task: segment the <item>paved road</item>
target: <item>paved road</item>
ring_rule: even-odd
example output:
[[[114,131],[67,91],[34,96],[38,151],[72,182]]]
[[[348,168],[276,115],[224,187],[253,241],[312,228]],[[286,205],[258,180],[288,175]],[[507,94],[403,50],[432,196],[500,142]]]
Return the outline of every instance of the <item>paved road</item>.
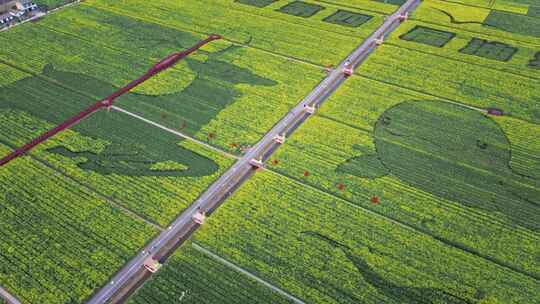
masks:
[[[277,145],[273,139],[280,134],[290,134],[290,130],[310,116],[305,110],[306,106],[320,106],[346,79],[343,70],[347,65],[357,68],[377,47],[376,40],[389,34],[399,26],[399,15],[412,12],[420,2],[420,0],[409,0],[394,13],[388,17],[381,27],[368,38],[335,69],[306,97],[279,122],[254,146],[212,185],[163,232],[159,235],[141,252],[129,262],[116,274],[110,283],[105,286],[89,300],[87,304],[98,304],[105,303],[116,293],[121,290],[130,279],[144,270],[143,265],[146,258],[151,255],[153,256],[168,244],[178,238],[178,236],[185,235],[187,230],[193,230],[192,216],[199,210],[213,210],[224,197],[244,181],[249,172],[253,170],[249,162],[253,159],[257,159],[266,155],[268,151],[273,151]]]
[[[8,304],[21,304],[21,302],[16,298],[12,295],[6,290],[4,288],[0,287],[0,298],[2,298],[6,300]]]

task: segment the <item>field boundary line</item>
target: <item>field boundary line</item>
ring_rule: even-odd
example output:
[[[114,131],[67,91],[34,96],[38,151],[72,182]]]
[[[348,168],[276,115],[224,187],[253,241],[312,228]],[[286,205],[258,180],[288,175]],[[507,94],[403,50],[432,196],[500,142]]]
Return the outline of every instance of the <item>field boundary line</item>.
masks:
[[[293,295],[274,285],[270,283],[250,272],[221,257],[207,249],[201,246],[194,242],[191,243],[192,247],[198,251],[208,256],[222,264],[248,277],[269,288],[275,292],[284,296],[292,301],[297,304],[307,304]]]
[[[142,121],[157,128],[178,136],[191,141],[208,148],[214,151],[222,154],[230,158],[240,159],[240,157],[227,152],[195,138],[160,124],[148,119],[144,118],[144,117],[129,111],[117,106],[111,106],[111,109],[129,116]]]
[[[411,225],[398,219],[393,218],[380,212],[375,211],[354,203],[348,199],[339,196],[326,190],[310,184],[308,184],[301,180],[283,173],[279,172],[274,169],[265,169],[268,171],[279,176],[289,179],[299,184],[315,190],[315,191],[329,195],[341,201],[342,203],[361,210],[365,212],[385,219],[397,225],[410,231],[428,236],[448,247],[457,249],[497,265],[502,268],[505,268],[518,274],[526,276],[536,281],[540,281],[540,275],[535,274],[515,267],[486,254],[481,253],[474,249],[470,248],[463,244],[457,242],[453,242],[442,237],[436,236],[428,232]]]
[[[22,304],[22,302],[16,297],[8,291],[1,286],[0,287],[0,298],[2,298],[7,301],[8,304]]]

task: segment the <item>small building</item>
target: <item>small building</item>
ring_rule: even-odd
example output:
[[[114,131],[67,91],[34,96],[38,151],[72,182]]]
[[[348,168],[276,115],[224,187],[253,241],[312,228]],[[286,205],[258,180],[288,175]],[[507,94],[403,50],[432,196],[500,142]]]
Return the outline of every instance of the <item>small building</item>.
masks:
[[[30,12],[35,10],[39,7],[31,0],[17,0],[19,1],[15,1],[17,9],[17,10],[25,12]]]
[[[2,13],[4,14],[0,14],[0,28],[7,26],[13,21],[14,17],[9,13]]]
[[[25,13],[33,11],[38,9],[38,6],[31,0],[0,0],[0,15],[11,12],[11,13],[16,14],[21,13],[19,12]]]

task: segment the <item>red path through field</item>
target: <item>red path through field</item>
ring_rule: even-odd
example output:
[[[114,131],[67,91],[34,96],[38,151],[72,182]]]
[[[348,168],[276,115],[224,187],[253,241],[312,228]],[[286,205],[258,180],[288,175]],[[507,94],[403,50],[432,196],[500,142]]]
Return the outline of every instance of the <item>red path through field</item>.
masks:
[[[19,148],[0,160],[0,167],[8,163],[16,158],[25,154],[33,148],[66,129],[67,129],[77,124],[81,121],[99,110],[99,109],[112,106],[117,98],[128,92],[157,74],[173,66],[186,57],[190,55],[205,45],[212,41],[222,39],[220,35],[213,34],[202,40],[192,47],[184,51],[175,53],[172,54],[155,65],[145,74],[139,78],[133,81],[104,99],[97,102],[88,108],[58,125],[54,128],[44,133],[27,144]]]

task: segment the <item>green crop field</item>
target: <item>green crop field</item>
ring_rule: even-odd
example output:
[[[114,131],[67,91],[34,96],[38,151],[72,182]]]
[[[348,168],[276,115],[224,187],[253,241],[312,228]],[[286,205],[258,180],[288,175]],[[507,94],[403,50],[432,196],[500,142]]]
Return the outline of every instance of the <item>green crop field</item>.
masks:
[[[79,303],[92,294],[94,290],[107,282],[108,278],[157,232],[154,228],[142,221],[126,215],[99,196],[50,168],[42,162],[27,158],[17,160],[8,166],[0,169],[0,225],[2,233],[0,245],[0,281],[4,287],[13,292],[25,303]],[[2,142],[0,150],[4,153],[8,150]]]
[[[205,248],[300,298],[307,303],[533,303],[540,300],[536,279],[512,271],[462,250],[445,244],[424,233],[420,233],[397,222],[358,207],[346,201],[293,180],[270,172],[260,173],[253,178],[219,210],[196,237],[196,242]]]
[[[128,300],[131,304],[179,303],[329,303],[521,304],[540,302],[540,31],[540,5],[531,0],[424,0],[408,21],[403,23],[268,160],[266,170],[259,170],[223,203],[191,239],[179,248],[155,275]],[[185,50],[214,32],[223,36],[116,101],[115,106],[197,140],[185,139],[115,109],[101,110],[0,169],[0,284],[26,303],[84,303],[111,279],[116,272],[217,180],[247,149],[255,144],[326,76],[325,69],[338,64],[406,1],[400,0],[202,0],[196,1],[88,0],[0,33],[0,158],[140,76],[153,65],[173,52]],[[40,1],[50,10],[68,1]]]
[[[165,269],[143,287],[131,300],[129,304],[180,303],[266,303],[271,304],[276,303],[294,303],[262,285],[256,281],[221,263],[212,256],[197,250],[187,243],[182,249],[167,262]]]
[[[325,8],[302,21],[295,16],[279,12],[275,2],[269,8],[251,1],[190,2],[174,3],[164,1],[150,5],[142,1],[86,1],[81,4],[50,15],[36,23],[24,24],[1,34],[0,41],[6,46],[1,49],[0,109],[2,156],[143,74],[152,65],[172,52],[186,49],[213,32],[224,35],[227,40],[214,43],[119,100],[118,106],[234,154],[253,144],[324,76],[321,66],[336,63],[355,46],[357,37],[367,37],[382,21],[385,5],[377,5],[374,9],[342,8],[332,4],[320,4]],[[0,283],[22,299],[34,303],[81,303],[98,288],[156,233],[146,223],[132,236],[123,238],[131,246],[121,252],[111,243],[93,257],[77,246],[78,235],[68,225],[98,224],[106,221],[110,230],[129,220],[140,223],[144,220],[164,227],[232,164],[233,160],[208,148],[161,131],[122,113],[100,111],[63,134],[57,136],[8,169],[2,185],[18,194],[35,179],[35,193],[11,197],[11,204],[37,195],[53,184],[45,184],[55,175],[62,186],[43,198],[52,209],[40,210],[37,203],[20,212],[43,215],[48,220],[33,232],[37,240],[53,234],[66,235],[66,244],[55,238],[57,250],[38,258],[29,243],[15,237],[4,244],[9,247],[7,259],[18,247],[29,252],[17,263],[12,262],[0,274]],[[101,202],[79,219],[73,215],[62,223],[53,210],[61,210],[78,196],[89,196]],[[77,251],[86,256],[80,260],[80,273],[74,275],[62,264],[40,264],[47,259],[69,261]],[[111,234],[121,239],[123,230],[114,231],[84,231],[91,238]],[[343,48],[336,53],[330,46],[319,48],[321,39],[335,43],[343,41]],[[49,9],[64,4],[58,0],[38,3]],[[249,20],[244,29],[235,28],[231,20]],[[201,11],[220,17],[209,23]],[[71,251],[62,254],[60,245],[72,247]],[[33,168],[28,172],[18,169],[34,163]],[[21,230],[21,224],[10,226],[8,231]],[[21,270],[31,266],[35,277]],[[69,198],[57,203],[58,198],[70,194]],[[47,278],[47,272],[59,274]],[[12,219],[4,214],[1,221]],[[55,279],[59,287],[52,288]],[[17,184],[7,182],[16,178]]]

